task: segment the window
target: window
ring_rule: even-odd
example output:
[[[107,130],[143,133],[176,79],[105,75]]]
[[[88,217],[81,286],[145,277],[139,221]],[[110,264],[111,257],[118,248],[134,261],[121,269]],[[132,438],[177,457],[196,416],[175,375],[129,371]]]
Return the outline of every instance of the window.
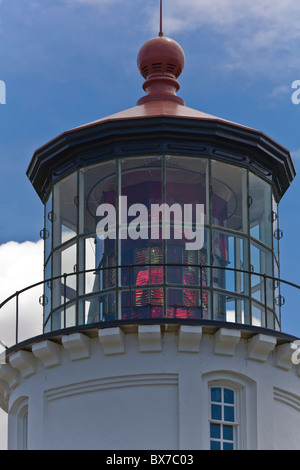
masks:
[[[230,450],[257,450],[257,383],[243,374],[228,370],[221,371],[210,371],[202,375],[202,383],[200,399],[201,407],[201,424],[199,432],[199,447],[207,450],[211,449]]]
[[[221,387],[210,387],[210,450],[232,450],[236,449],[236,438],[237,418],[236,395],[236,391],[229,388]]]
[[[27,450],[28,448],[28,407],[27,405],[22,408],[22,409],[19,414],[19,422],[18,437],[19,441],[18,442],[18,446],[19,450]]]
[[[241,232],[247,233],[247,171],[244,169],[212,160],[211,165],[211,190],[212,188],[211,203],[212,217],[211,221],[213,225]]]
[[[273,217],[272,208],[272,201],[271,186],[260,178],[250,172],[249,173],[249,208],[250,230],[250,235],[270,247],[272,247],[272,221]]]
[[[27,450],[28,446],[29,426],[29,416],[28,397],[23,396],[18,398],[12,405],[10,409],[8,419],[9,419],[8,424],[10,430],[8,434],[8,450]]]
[[[101,321],[166,318],[171,319],[204,319],[253,325],[280,330],[281,306],[280,286],[265,276],[279,275],[279,254],[278,239],[282,236],[278,224],[277,204],[270,183],[243,168],[209,158],[162,155],[149,156],[110,160],[84,167],[55,183],[45,205],[45,226],[42,232],[45,239],[45,278],[58,277],[46,284],[42,301],[44,308],[44,332],[52,330]],[[204,206],[204,234],[202,228],[202,221],[196,205]],[[112,237],[104,236],[110,230]]]

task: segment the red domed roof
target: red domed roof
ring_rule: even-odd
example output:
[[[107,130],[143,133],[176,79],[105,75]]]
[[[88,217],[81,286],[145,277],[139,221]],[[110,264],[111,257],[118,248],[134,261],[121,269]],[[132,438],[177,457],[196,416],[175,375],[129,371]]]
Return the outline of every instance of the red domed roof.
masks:
[[[138,68],[145,81],[143,85],[146,95],[139,99],[137,106],[77,127],[64,132],[35,151],[27,173],[42,199],[46,197],[49,185],[53,184],[53,178],[60,177],[74,167],[95,162],[95,155],[91,150],[96,145],[107,148],[107,155],[132,155],[132,148],[142,155],[145,149],[141,143],[144,137],[157,139],[157,125],[159,125],[159,134],[172,142],[182,141],[182,149],[186,148],[189,155],[198,154],[199,143],[220,140],[220,145],[224,145],[226,154],[226,143],[230,142],[230,153],[232,149],[232,143],[242,151],[253,152],[250,156],[238,155],[236,161],[247,167],[253,168],[260,175],[273,174],[272,165],[276,166],[274,177],[278,198],[282,196],[294,177],[295,171],[288,151],[260,131],[187,107],[183,99],[176,94],[180,87],[177,80],[183,70],[185,63],[185,55],[180,45],[175,41],[163,35],[161,26],[159,36],[148,40],[140,49],[137,59]],[[125,142],[134,142],[134,146],[126,147]],[[74,148],[80,149],[77,157]],[[222,156],[224,151],[223,146],[220,151]],[[85,146],[87,150],[80,153]],[[192,145],[188,142],[191,136]],[[106,158],[101,155],[98,159]],[[179,129],[180,136],[176,133]],[[267,162],[266,169],[263,165]],[[58,160],[61,156],[63,161]]]
[[[177,79],[181,74],[185,64],[185,57],[184,52],[180,45],[174,40],[164,36],[158,36],[147,41],[141,48],[138,54],[137,62],[140,73],[146,79],[153,74],[169,74],[173,76]]]
[[[190,119],[219,122],[246,129],[247,127],[185,106],[184,100],[176,94],[180,87],[177,79],[183,71],[185,63],[185,55],[183,50],[179,44],[174,40],[161,34],[149,40],[141,47],[138,53],[137,62],[138,69],[145,80],[143,87],[147,94],[138,100],[137,106],[122,111],[117,113],[80,126],[67,132],[71,132],[76,129],[86,128],[107,122],[148,118],[165,117]]]
[[[142,46],[138,54],[137,61],[138,68],[145,81],[142,88],[147,92],[147,95],[140,99],[138,104],[143,104],[150,101],[156,101],[169,100],[180,104],[184,104],[182,98],[176,96],[176,92],[179,90],[180,86],[177,79],[181,74],[185,63],[185,55],[180,45],[172,39],[160,35],[149,40]]]

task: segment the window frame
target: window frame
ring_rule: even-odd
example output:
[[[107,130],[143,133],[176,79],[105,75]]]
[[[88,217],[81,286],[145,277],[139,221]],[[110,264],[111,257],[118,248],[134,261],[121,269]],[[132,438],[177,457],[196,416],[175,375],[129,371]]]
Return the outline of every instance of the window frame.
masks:
[[[28,442],[29,444],[29,425],[30,421],[29,404],[29,398],[26,396],[21,396],[14,402],[8,412],[8,426],[10,430],[8,434],[8,449],[13,450],[29,450]]]
[[[257,408],[257,384],[253,379],[235,371],[226,370],[218,370],[207,372],[202,375],[202,382],[200,398],[201,410],[201,421],[199,430],[200,448],[206,450],[210,450],[210,388],[215,387],[222,386],[236,391],[236,408],[238,424],[237,428],[236,445],[236,450],[257,450],[257,415],[255,411]]]
[[[55,183],[49,191],[48,199],[45,205],[44,235],[49,232],[49,239],[45,240],[44,276],[49,263],[51,264],[51,276],[63,274],[61,264],[57,262],[57,257],[75,243],[77,246],[74,261],[75,271],[84,271],[86,256],[84,242],[87,238],[96,237],[96,233],[85,232],[84,227],[84,178],[85,172],[100,168],[108,163],[114,172],[116,197],[122,193],[122,160],[114,158],[105,161],[79,168]],[[206,172],[205,179],[205,200],[206,210],[205,231],[207,264],[214,266],[213,238],[214,234],[222,234],[235,241],[239,240],[244,246],[242,254],[244,259],[238,261],[237,268],[252,270],[251,259],[251,247],[255,246],[262,252],[264,251],[270,255],[271,263],[270,274],[274,275],[275,269],[278,263],[278,257],[274,250],[274,241],[272,236],[272,246],[266,245],[260,240],[253,237],[250,232],[249,179],[253,172],[249,169],[242,169],[246,185],[242,193],[242,202],[247,220],[243,222],[243,230],[233,230],[232,228],[215,225],[212,216],[212,204],[213,190],[212,186],[213,166],[236,167],[233,163],[223,162],[206,155],[198,158],[203,160]],[[225,294],[229,298],[233,296],[235,301],[244,305],[244,310],[239,309],[236,313],[234,322],[252,325],[258,322],[259,326],[274,329],[280,329],[281,306],[275,302],[275,291],[268,289],[267,293],[272,296],[265,312],[264,302],[257,300],[253,291],[251,282],[253,275],[225,272],[228,277],[237,280],[242,279],[243,290],[239,292],[228,290],[231,286],[218,287],[214,282],[214,273],[218,272],[223,275],[223,271],[217,269],[207,269],[207,283],[205,287],[210,299],[210,314],[200,311],[203,319],[214,319],[216,299]],[[74,202],[77,207],[77,228],[73,238],[67,240],[56,246],[54,242],[55,234],[55,227],[51,227],[51,217],[55,204],[55,186],[72,177],[76,182],[76,186]],[[128,157],[128,161],[137,165],[139,161],[161,159],[162,197],[162,202],[166,202],[167,198],[166,190],[168,182],[167,171],[176,169],[176,161],[181,164],[184,160],[193,161],[191,157],[184,155],[149,155]],[[45,287],[43,301],[46,306],[44,310],[44,331],[56,329],[52,320],[57,309],[64,307],[56,305],[53,296],[53,282]],[[86,276],[81,274],[71,276],[67,281],[76,280],[76,310],[75,321],[77,326],[87,316],[82,314],[79,304],[85,296],[90,296],[91,292],[86,290]],[[114,289],[116,294],[116,304],[115,320],[122,320],[121,296],[126,286],[121,285],[121,269],[117,269]],[[278,226],[278,209],[270,182],[264,180],[257,176],[261,183],[269,186],[270,197],[273,211],[271,215],[277,214],[275,225],[273,220],[272,229]],[[168,289],[174,287],[180,289],[184,286],[174,286],[168,282],[168,273],[171,268],[164,268],[163,292],[166,300]],[[122,264],[120,239],[115,242],[115,253],[113,263]],[[168,261],[168,245],[163,239],[161,243],[164,261]],[[257,304],[261,311],[259,323],[257,319]],[[167,307],[164,307],[163,318],[167,317]],[[260,278],[260,284],[264,283],[261,273]],[[174,158],[173,166],[168,164]],[[116,210],[119,215],[118,200]]]
[[[240,416],[238,404],[239,396],[238,389],[229,385],[221,383],[215,383],[209,387],[209,396],[210,404],[209,409],[210,411],[209,428],[210,437],[209,438],[211,447],[212,442],[216,442],[220,443],[220,450],[224,450],[223,445],[227,443],[230,444],[232,443],[233,449],[231,450],[237,450],[239,442],[238,441],[238,428],[240,424]],[[225,420],[224,413],[226,405],[234,409],[234,421]],[[212,417],[212,405],[216,405],[221,407],[221,419],[217,419]],[[233,404],[226,403],[224,399],[224,390],[228,390],[232,392],[234,397]],[[211,425],[220,425],[220,438],[215,438],[211,436]],[[224,439],[223,434],[224,428],[225,426],[232,427],[232,440]],[[212,400],[212,389],[219,389],[221,393],[220,394],[220,402]]]

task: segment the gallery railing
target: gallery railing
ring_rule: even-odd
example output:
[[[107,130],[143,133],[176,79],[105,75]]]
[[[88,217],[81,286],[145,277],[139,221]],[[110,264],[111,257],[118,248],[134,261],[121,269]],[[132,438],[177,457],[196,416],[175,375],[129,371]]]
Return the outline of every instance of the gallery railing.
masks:
[[[0,304],[0,350],[10,348],[26,340],[49,332],[62,330],[71,326],[76,327],[87,326],[103,322],[118,323],[134,321],[140,323],[144,320],[150,321],[183,322],[187,320],[199,321],[204,320],[225,322],[256,326],[281,331],[281,309],[285,302],[282,292],[283,286],[292,288],[294,292],[300,290],[299,285],[269,275],[247,270],[211,265],[202,265],[167,263],[145,264],[112,266],[66,273],[36,283],[14,293]],[[197,285],[172,284],[167,282],[138,285],[134,279],[134,270],[160,268],[165,271],[162,279],[166,280],[166,270],[171,268],[198,269],[199,281]],[[74,275],[77,279],[88,274],[119,273],[123,270],[128,270],[128,283],[118,287],[119,283],[109,289],[99,290],[81,294],[77,291],[70,300],[68,282]],[[79,304],[104,297],[112,293],[116,300],[110,308],[106,306],[106,311],[92,317],[85,313],[81,314]],[[208,282],[208,273],[215,272],[244,276],[244,289],[229,290],[214,284],[213,275]],[[190,292],[197,293],[197,303],[192,304],[191,299],[183,305],[169,302],[166,293],[172,289],[186,293]],[[136,305],[137,293],[148,291],[162,290],[162,297],[152,303],[150,296],[148,303],[141,306]],[[60,302],[54,307],[45,294],[45,290],[51,291],[55,284],[60,284]],[[119,293],[129,293],[125,306],[121,301]],[[67,318],[69,307],[73,308],[73,320],[71,324]],[[239,304],[239,316],[234,308]],[[56,323],[52,321],[55,316],[60,320]],[[45,315],[47,304],[49,312]],[[295,306],[300,303],[295,300]]]

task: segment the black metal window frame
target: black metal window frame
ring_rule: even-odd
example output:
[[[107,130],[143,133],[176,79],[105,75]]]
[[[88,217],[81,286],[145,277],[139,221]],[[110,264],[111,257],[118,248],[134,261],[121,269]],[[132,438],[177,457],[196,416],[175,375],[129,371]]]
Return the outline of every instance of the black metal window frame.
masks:
[[[247,241],[248,251],[247,261],[251,269],[251,243],[254,243],[271,254],[272,258],[272,276],[276,270],[280,278],[279,257],[274,248],[274,237],[272,237],[272,247],[268,246],[250,235],[250,215],[249,206],[247,209],[247,233],[233,230],[217,226],[212,224],[212,206],[211,201],[212,195],[211,172],[212,174],[211,166],[212,160],[217,163],[223,164],[225,163],[206,157],[198,157],[206,160],[208,173],[206,176],[207,182],[206,195],[206,206],[208,210],[208,222],[206,225],[209,235],[209,254],[212,255],[212,238],[214,230],[225,234],[243,238]],[[77,253],[74,268],[77,272],[77,299],[81,299],[85,296],[79,295],[78,288],[81,285],[79,277],[83,267],[82,253],[80,251],[80,245],[88,235],[79,233],[78,228],[80,205],[81,201],[78,199],[79,191],[79,177],[81,168],[76,170],[77,178],[77,233],[75,237],[56,247],[53,247],[53,228],[50,234],[49,233],[47,221],[53,217],[53,196],[51,191],[48,196],[52,198],[52,207],[50,211],[46,202],[45,207],[45,227],[43,233],[52,237],[50,253],[46,254],[44,269],[46,274],[48,263],[51,263],[51,272],[52,278],[54,278],[53,265],[53,254],[68,248],[73,244],[76,244]],[[162,172],[163,202],[165,202],[166,172],[166,157],[173,155],[147,155],[140,158],[162,158]],[[118,159],[112,159],[108,162],[114,162],[116,170],[116,181],[117,195],[119,195],[119,177],[121,173],[121,161]],[[116,270],[117,277],[115,289],[116,295],[116,311],[120,313],[120,307],[119,302],[120,296],[118,292],[122,290],[118,279],[119,269]],[[249,296],[237,295],[249,303],[249,308],[250,322],[252,325],[251,312],[251,301],[253,300],[251,296],[251,286],[250,275],[248,288]],[[230,295],[234,295],[234,291],[228,291],[220,290],[215,287],[211,293],[211,308],[213,313],[213,292]],[[278,324],[281,325],[281,301],[279,292],[278,299],[279,297],[278,305],[273,307],[278,309]],[[164,291],[164,299],[166,299],[166,289],[172,287],[181,288],[177,285],[173,286],[165,282],[163,287]],[[244,169],[247,173],[247,194],[249,200],[249,170]],[[210,274],[209,289],[213,288],[212,269],[210,269]],[[120,261],[120,256],[118,243],[116,243],[116,259]],[[163,249],[164,263],[166,260],[166,245],[164,240],[163,245]],[[272,191],[270,191],[270,207],[273,208],[274,202],[272,198]],[[264,305],[254,299],[259,308],[264,308]],[[106,161],[95,165],[90,165],[93,167],[107,163]],[[180,156],[176,155],[173,157],[185,158],[185,155]],[[52,312],[52,299],[50,302]],[[237,165],[234,167],[244,168]],[[186,158],[196,158],[187,156]],[[244,270],[245,275],[248,270]],[[225,164],[232,165],[230,162]],[[265,181],[264,184],[270,184]],[[214,267],[211,261],[211,267]],[[77,313],[77,322],[78,320],[78,311]],[[166,280],[165,271],[164,278]],[[99,295],[98,291],[95,295]],[[70,304],[75,301],[73,299]]]

